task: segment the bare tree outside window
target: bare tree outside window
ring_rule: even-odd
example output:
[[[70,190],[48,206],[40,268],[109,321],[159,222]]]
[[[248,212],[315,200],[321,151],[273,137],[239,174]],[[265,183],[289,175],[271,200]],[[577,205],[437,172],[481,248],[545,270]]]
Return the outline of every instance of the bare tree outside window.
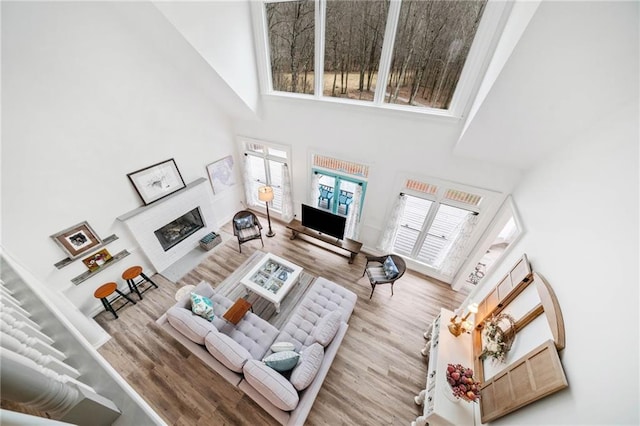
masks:
[[[310,0],[297,1],[266,4],[266,10],[270,51],[273,90],[297,93],[314,94],[314,47],[315,15],[314,2]]]
[[[391,65],[389,81],[385,98],[386,102],[407,105],[448,109],[450,104],[486,4],[486,0],[476,1],[404,0],[401,6]]]
[[[315,40],[315,13],[313,0],[267,2],[265,6],[268,28],[273,90],[303,94],[313,94],[315,77],[322,79],[322,96],[369,101],[374,101],[377,88],[385,103],[442,109],[449,109],[465,63],[488,0],[401,0],[396,32],[390,59],[381,55],[391,0],[320,0],[319,7],[325,7],[326,22],[321,31],[324,41],[323,63],[324,75],[316,77],[314,68]],[[390,69],[388,80],[383,88],[377,81],[381,62]]]
[[[326,19],[324,65],[323,96],[329,96],[372,101],[374,97],[386,22],[389,6],[389,0],[328,0],[326,4]]]

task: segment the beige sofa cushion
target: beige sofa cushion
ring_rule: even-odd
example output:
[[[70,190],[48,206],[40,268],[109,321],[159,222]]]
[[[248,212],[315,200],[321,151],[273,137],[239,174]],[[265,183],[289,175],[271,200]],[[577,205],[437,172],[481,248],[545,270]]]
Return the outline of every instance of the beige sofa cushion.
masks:
[[[322,345],[323,347],[328,345],[333,339],[340,326],[342,314],[340,310],[336,310],[325,315],[319,320],[312,333],[312,336],[316,342]]]
[[[275,370],[256,360],[250,360],[245,363],[243,370],[245,380],[263,396],[274,405],[282,410],[289,411],[295,409],[299,401],[298,393],[291,383],[283,376]]]
[[[316,376],[322,364],[324,356],[324,349],[322,345],[318,343],[314,343],[301,352],[301,360],[295,368],[291,371],[290,381],[295,388],[299,391],[306,389],[312,382]]]
[[[178,306],[174,306],[167,311],[167,320],[173,327],[192,341],[200,345],[204,344],[204,339],[210,331],[218,331],[212,323],[201,317],[192,313],[190,309],[183,308]]]
[[[224,334],[220,333],[216,330],[211,332],[205,337],[204,342],[205,345],[210,354],[229,369],[235,372],[241,373],[244,365],[248,360],[253,358],[248,350],[235,341],[230,337]]]

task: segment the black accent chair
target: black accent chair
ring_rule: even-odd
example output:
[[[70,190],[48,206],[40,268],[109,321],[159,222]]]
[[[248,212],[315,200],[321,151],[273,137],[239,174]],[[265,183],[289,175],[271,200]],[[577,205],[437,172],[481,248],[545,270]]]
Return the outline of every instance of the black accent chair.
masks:
[[[241,254],[241,245],[246,242],[256,239],[260,239],[262,243],[262,247],[264,247],[264,243],[262,237],[262,226],[257,217],[254,213],[248,210],[243,210],[236,213],[233,218],[232,223],[234,235],[238,238],[239,250]]]
[[[371,298],[377,285],[384,284],[391,284],[391,293],[393,297],[393,286],[395,282],[402,277],[406,270],[406,263],[400,256],[391,254],[392,255],[378,256],[366,256],[367,262],[362,277],[366,273],[370,282],[372,289],[370,296]],[[397,274],[388,274],[385,270],[385,262],[389,256],[392,259],[397,269]]]

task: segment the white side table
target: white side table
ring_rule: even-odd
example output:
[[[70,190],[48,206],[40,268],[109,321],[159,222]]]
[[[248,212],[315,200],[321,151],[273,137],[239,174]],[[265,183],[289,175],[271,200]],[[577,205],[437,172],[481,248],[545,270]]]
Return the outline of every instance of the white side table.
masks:
[[[193,285],[186,285],[178,289],[175,295],[175,300],[178,301],[182,300],[185,296],[189,295],[195,288],[195,286]]]

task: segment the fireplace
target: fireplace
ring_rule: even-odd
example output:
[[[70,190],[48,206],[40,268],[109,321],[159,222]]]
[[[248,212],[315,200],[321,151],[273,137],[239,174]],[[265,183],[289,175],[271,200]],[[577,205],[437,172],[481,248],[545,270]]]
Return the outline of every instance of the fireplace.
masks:
[[[210,232],[215,230],[214,226],[218,223],[213,209],[214,203],[208,179],[202,177],[186,185],[187,187],[151,204],[137,208],[118,217],[127,227],[142,251],[155,271],[161,272],[185,256],[191,251],[199,247],[199,240]]]
[[[163,226],[155,231],[154,232],[164,251],[167,251],[200,229],[204,227],[204,225],[199,207],[197,207]]]

